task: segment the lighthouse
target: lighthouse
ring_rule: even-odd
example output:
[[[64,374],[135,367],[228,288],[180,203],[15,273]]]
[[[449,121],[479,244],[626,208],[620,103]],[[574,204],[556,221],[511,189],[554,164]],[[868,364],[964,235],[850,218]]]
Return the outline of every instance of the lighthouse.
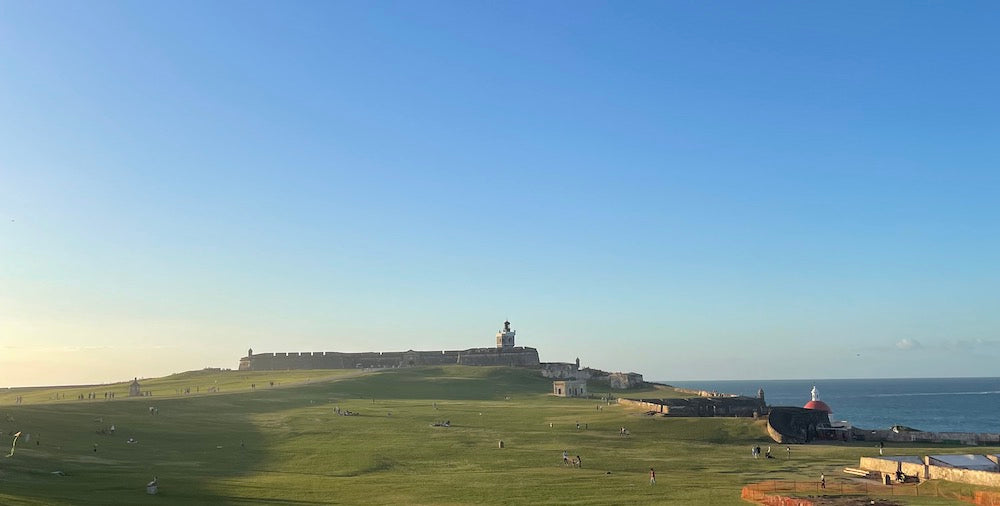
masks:
[[[826,412],[827,414],[831,414],[832,410],[829,405],[819,399],[819,393],[817,387],[814,385],[812,389],[811,394],[812,399],[803,406],[804,408],[818,410]]]

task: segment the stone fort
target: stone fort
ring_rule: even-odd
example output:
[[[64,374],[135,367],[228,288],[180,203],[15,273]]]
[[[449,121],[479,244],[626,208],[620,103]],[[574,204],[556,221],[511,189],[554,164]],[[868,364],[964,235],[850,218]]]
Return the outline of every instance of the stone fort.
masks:
[[[302,369],[388,368],[443,365],[540,367],[538,352],[535,348],[515,346],[515,330],[511,329],[509,321],[505,321],[503,328],[496,333],[496,347],[472,348],[464,350],[440,351],[365,352],[355,353],[331,352],[253,353],[252,349],[248,350],[247,356],[240,359],[239,370],[256,371]]]

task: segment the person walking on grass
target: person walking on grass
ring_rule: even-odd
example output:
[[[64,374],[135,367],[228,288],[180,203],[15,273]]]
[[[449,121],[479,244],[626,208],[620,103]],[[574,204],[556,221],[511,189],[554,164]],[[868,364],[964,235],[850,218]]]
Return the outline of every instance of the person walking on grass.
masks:
[[[649,471],[650,481],[650,486],[655,485],[656,481],[656,476],[655,471],[653,467],[651,467]]]

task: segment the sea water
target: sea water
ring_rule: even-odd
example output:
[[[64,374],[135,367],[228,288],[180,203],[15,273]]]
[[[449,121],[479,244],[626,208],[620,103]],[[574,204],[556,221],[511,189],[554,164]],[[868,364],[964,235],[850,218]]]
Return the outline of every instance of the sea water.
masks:
[[[674,386],[753,396],[757,395],[758,388],[764,388],[766,404],[773,406],[802,406],[811,399],[810,390],[816,385],[821,400],[827,403],[833,411],[831,419],[835,421],[844,420],[862,429],[887,429],[894,425],[903,425],[920,430],[942,432],[977,432],[1000,433],[1000,378],[921,378],[915,379],[759,380],[701,381],[661,381]]]

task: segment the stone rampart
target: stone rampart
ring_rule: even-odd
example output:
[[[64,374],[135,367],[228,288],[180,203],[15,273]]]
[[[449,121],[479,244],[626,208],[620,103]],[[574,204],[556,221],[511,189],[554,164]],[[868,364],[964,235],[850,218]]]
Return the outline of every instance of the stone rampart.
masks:
[[[861,457],[859,463],[859,468],[868,471],[876,471],[884,475],[895,476],[896,472],[900,471],[909,476],[916,476],[925,480],[928,476],[925,464],[921,462],[902,460],[906,457],[893,459],[894,458]],[[920,460],[918,457],[913,460]]]
[[[590,372],[579,370],[575,363],[550,362],[540,364],[541,368],[541,373],[543,377],[554,379],[590,379]]]
[[[624,390],[637,387],[643,385],[643,378],[641,374],[635,373],[629,373],[615,372],[617,373],[612,373],[608,376],[609,384],[612,389],[617,389]]]
[[[858,440],[917,443],[955,443],[967,445],[984,445],[995,446],[1000,445],[1000,434],[994,433],[933,432],[917,431],[903,431],[897,432],[890,430],[867,430],[855,428],[853,432],[853,439]]]
[[[478,348],[458,352],[456,364],[460,365],[485,366],[536,367],[540,364],[536,349],[532,348],[515,347],[507,349],[493,348]]]
[[[758,415],[766,408],[759,399],[747,397],[725,397],[709,398],[698,397],[687,399],[678,398],[662,399],[631,399],[619,398],[618,403],[627,406],[664,414],[665,416],[688,417],[714,417],[718,416],[733,417],[752,417]]]
[[[969,484],[994,487],[1000,487],[1000,473],[985,471],[937,466],[932,465],[927,467],[929,479],[938,479]]]
[[[830,426],[829,415],[824,411],[793,407],[785,407],[771,407],[768,414],[768,433],[777,443],[805,443],[817,439],[819,435],[818,428]]]
[[[467,350],[439,351],[371,352],[352,353],[330,352],[278,353],[257,353],[240,359],[239,370],[250,370],[259,371],[268,370],[386,368],[443,365],[511,366],[534,367],[539,365],[537,349],[525,347],[517,347],[511,349],[485,348],[476,348]]]
[[[639,399],[618,398],[617,403],[624,406],[641,409],[645,411],[653,411],[661,413],[663,412],[664,405],[654,400],[650,401]]]

